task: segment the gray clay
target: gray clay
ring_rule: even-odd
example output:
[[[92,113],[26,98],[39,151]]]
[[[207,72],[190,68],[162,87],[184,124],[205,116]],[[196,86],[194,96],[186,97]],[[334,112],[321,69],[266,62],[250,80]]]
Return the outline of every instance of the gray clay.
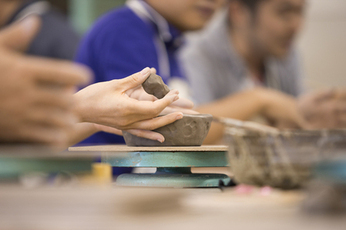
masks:
[[[212,115],[208,114],[198,114],[192,115],[188,114],[184,114],[183,118],[163,127],[161,127],[153,131],[160,133],[165,137],[165,142],[161,143],[157,141],[147,139],[135,136],[129,133],[124,131],[123,134],[125,141],[128,146],[200,146],[203,142],[207,135],[212,121]]]
[[[155,96],[156,98],[161,99],[167,94],[168,94],[170,90],[166,84],[163,81],[161,77],[155,74],[151,74],[142,84],[142,85],[144,89],[147,93]]]

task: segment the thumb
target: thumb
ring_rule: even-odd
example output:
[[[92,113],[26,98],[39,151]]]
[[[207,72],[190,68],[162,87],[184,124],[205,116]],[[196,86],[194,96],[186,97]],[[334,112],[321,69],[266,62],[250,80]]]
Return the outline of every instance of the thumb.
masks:
[[[37,33],[41,25],[40,17],[36,16],[30,16],[18,22],[17,22],[1,31],[0,34],[0,46],[10,49],[18,51],[22,51],[22,52],[26,50]]]
[[[123,90],[124,92],[130,89],[135,88],[142,84],[149,76],[151,73],[151,69],[147,67],[141,71],[123,79],[117,81],[118,86],[120,86]]]

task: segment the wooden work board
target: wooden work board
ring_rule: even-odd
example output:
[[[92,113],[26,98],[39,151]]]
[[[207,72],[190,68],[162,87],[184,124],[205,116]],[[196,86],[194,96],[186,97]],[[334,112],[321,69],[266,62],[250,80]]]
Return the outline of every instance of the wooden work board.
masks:
[[[106,152],[223,152],[228,151],[228,146],[224,145],[214,145],[192,146],[181,146],[177,147],[173,146],[173,147],[168,146],[156,147],[132,147],[124,145],[94,145],[96,146],[91,146],[71,147],[70,146],[69,151],[79,151]]]

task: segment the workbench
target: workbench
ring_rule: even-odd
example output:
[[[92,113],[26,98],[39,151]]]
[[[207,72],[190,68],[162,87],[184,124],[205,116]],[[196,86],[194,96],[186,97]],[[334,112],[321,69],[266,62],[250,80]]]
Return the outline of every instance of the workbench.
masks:
[[[52,229],[56,230],[75,229],[149,229],[153,230],[172,229],[243,229],[312,229],[316,230],[323,229],[345,229],[346,223],[344,216],[315,216],[302,212],[300,205],[306,194],[302,191],[283,191],[275,190],[263,196],[258,188],[249,194],[238,194],[235,188],[222,191],[217,189],[166,189],[113,187],[105,188],[80,187],[76,188],[53,188],[21,189],[11,186],[2,186],[0,190],[0,229],[23,230],[30,229],[41,230]]]

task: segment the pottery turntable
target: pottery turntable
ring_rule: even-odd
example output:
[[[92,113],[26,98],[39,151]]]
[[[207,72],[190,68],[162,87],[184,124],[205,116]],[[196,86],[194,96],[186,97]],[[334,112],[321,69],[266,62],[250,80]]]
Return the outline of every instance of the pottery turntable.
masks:
[[[116,185],[125,186],[165,187],[194,188],[218,187],[223,184],[225,185],[229,183],[231,179],[226,175],[222,174],[202,173],[192,173],[190,168],[199,167],[228,167],[227,154],[227,146],[211,146],[167,147],[131,147],[119,145],[107,145],[105,146],[100,146],[78,147],[70,148],[70,151],[85,151],[100,152],[102,157],[102,161],[109,164],[114,167],[147,168],[157,168],[156,173],[133,173],[120,175],[116,180]]]

